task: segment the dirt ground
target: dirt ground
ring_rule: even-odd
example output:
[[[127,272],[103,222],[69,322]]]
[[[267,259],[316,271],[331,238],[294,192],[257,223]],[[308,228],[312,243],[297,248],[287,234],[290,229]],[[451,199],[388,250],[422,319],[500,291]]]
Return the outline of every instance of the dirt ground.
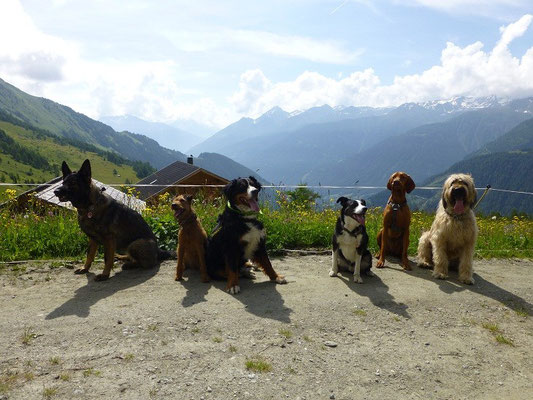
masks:
[[[242,293],[233,296],[224,291],[224,282],[201,283],[197,271],[186,271],[186,278],[182,283],[173,281],[174,262],[163,263],[158,271],[116,271],[107,282],[93,282],[94,274],[79,277],[59,263],[17,266],[20,273],[3,266],[0,278],[0,399],[280,399],[529,399],[533,390],[533,291],[533,262],[520,260],[475,260],[475,286],[460,285],[454,272],[447,282],[431,279],[431,271],[415,268],[409,273],[403,272],[394,259],[361,285],[350,282],[348,273],[336,278],[329,278],[330,255],[293,255],[273,259],[274,269],[288,277],[288,285],[274,285],[259,271],[256,280],[241,280]]]

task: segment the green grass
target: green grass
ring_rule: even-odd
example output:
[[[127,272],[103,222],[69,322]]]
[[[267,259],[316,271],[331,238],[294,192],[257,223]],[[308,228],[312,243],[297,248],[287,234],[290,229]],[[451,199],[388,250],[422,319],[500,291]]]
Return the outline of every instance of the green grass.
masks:
[[[60,357],[54,356],[49,359],[50,364],[54,365],[58,365],[62,362],[61,361]]]
[[[21,337],[21,340],[24,345],[30,345],[34,338],[35,339],[37,336],[38,335],[34,332],[32,327],[29,327],[25,328]]]
[[[505,337],[501,334],[499,334],[495,336],[496,341],[501,344],[504,344],[515,347],[513,341]]]
[[[272,365],[263,359],[258,357],[250,359],[246,359],[245,365],[246,369],[256,372],[270,372],[272,369]]]
[[[279,328],[279,334],[287,339],[291,338],[293,335],[292,331],[288,329],[281,328],[280,330]]]
[[[90,368],[83,371],[83,376],[86,377],[94,376],[98,377],[101,376],[101,371],[93,369],[94,368]]]
[[[43,398],[48,399],[49,399],[56,395],[58,391],[59,390],[55,387],[51,387],[47,388],[44,388],[43,391]]]
[[[75,213],[67,210],[62,210],[42,208],[36,204],[26,212],[19,214],[13,213],[9,206],[0,210],[0,261],[6,261],[32,259],[84,259],[88,240],[79,230]],[[329,208],[319,211],[283,206],[277,210],[263,204],[263,214],[259,218],[264,222],[267,232],[267,249],[272,253],[285,249],[330,248],[331,235],[334,229],[338,211]],[[504,218],[500,217],[496,219],[477,217],[480,232],[476,247],[476,256],[488,258],[495,257],[517,257],[524,258],[533,257],[533,220],[525,217]],[[149,208],[142,214],[155,233],[161,246],[172,251],[176,246],[178,227],[170,208],[171,197],[167,194],[159,203],[157,207]],[[207,233],[211,233],[216,225],[217,217],[224,208],[225,202],[220,198],[213,201],[197,196],[193,205]],[[434,217],[427,213],[414,212],[411,221],[409,253],[411,257],[415,256],[418,240],[422,232],[430,227]],[[367,214],[366,225],[370,237],[369,250],[373,253],[377,252],[376,235],[381,227],[382,209],[371,209]],[[0,203],[15,193],[2,191],[0,195]]]
[[[359,317],[363,317],[367,316],[367,312],[364,310],[360,309],[356,309],[352,311],[353,314],[359,316]]]
[[[498,325],[494,323],[484,323],[483,322],[482,327],[488,330],[492,333],[499,333],[500,331],[500,329]]]
[[[514,309],[514,313],[515,312],[517,316],[524,318],[528,318],[529,314],[527,310],[523,307],[518,307]]]
[[[94,178],[103,182],[112,183],[137,182],[139,179],[131,166],[127,165],[118,165],[106,160],[101,156],[95,153],[87,152],[70,145],[56,143],[52,138],[39,136],[34,132],[4,121],[0,121],[0,128],[17,143],[25,147],[36,151],[47,160],[51,166],[56,165],[55,173],[51,171],[38,170],[20,162],[16,161],[9,155],[0,153],[0,177],[5,174],[7,183],[13,181],[8,177],[11,173],[19,176],[19,183],[25,183],[25,181],[44,182],[56,176],[60,175],[60,166],[63,160],[66,161],[73,170],[77,170],[83,161],[88,158],[91,160],[91,165]],[[112,174],[115,169],[118,175]],[[32,175],[26,175],[31,170]]]

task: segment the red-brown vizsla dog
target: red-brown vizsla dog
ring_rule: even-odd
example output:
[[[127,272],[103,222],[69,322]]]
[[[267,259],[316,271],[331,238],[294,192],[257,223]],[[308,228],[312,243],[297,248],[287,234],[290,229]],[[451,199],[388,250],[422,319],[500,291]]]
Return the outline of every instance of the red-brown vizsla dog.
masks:
[[[407,252],[409,244],[409,229],[411,217],[411,213],[406,200],[406,193],[410,193],[415,187],[415,183],[409,175],[403,172],[395,172],[389,179],[387,187],[391,192],[387,205],[384,210],[383,217],[383,227],[379,232],[377,236],[377,242],[380,249],[376,268],[384,268],[386,254],[401,258],[401,264],[404,270],[411,270],[407,256]]]

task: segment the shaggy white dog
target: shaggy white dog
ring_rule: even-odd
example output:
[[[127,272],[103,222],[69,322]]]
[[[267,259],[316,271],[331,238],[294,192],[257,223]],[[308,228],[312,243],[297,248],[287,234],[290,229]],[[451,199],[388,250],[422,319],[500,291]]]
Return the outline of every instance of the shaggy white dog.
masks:
[[[418,251],[418,258],[419,266],[426,268],[434,267],[433,277],[440,279],[447,279],[449,262],[458,262],[459,280],[466,284],[473,284],[473,259],[475,245],[478,233],[478,229],[474,213],[472,209],[476,202],[476,193],[473,178],[466,174],[453,174],[447,178],[443,186],[442,198],[439,203],[435,218],[429,231],[424,232],[419,240]]]

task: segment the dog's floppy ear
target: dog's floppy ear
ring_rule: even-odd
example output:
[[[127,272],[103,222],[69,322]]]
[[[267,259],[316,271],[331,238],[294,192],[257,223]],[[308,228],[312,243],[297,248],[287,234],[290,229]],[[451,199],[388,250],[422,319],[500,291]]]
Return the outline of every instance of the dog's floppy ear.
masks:
[[[62,169],[63,179],[67,176],[71,174],[72,172],[68,165],[64,160],[62,163]]]
[[[443,190],[442,197],[442,203],[445,210],[447,207],[447,203],[445,199],[445,190]]]
[[[392,185],[394,174],[392,174],[389,179],[387,184],[387,188],[388,190],[392,190]]]
[[[231,197],[234,185],[236,185],[237,181],[237,179],[234,179],[228,183],[223,189],[223,192],[226,198],[229,200]]]
[[[406,188],[406,192],[408,193],[412,192],[415,188],[416,186],[412,178],[407,174],[405,174],[407,178]]]
[[[349,199],[343,196],[344,197],[339,197],[336,202],[336,203],[340,203],[342,206],[343,207],[344,207],[346,203]]]
[[[85,182],[90,183],[91,181],[91,167],[90,162],[87,158],[83,163],[78,173],[83,178]]]
[[[260,182],[254,177],[253,176],[249,176],[249,179],[253,186],[259,190],[261,190],[262,186]]]

